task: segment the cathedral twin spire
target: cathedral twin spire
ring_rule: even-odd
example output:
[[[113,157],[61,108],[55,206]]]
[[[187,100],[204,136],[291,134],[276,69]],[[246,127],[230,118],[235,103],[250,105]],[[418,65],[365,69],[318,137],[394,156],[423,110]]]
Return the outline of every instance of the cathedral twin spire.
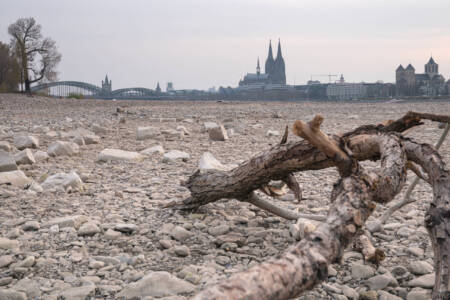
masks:
[[[280,39],[278,42],[277,56],[274,61],[271,42],[270,40],[269,45],[269,50],[267,59],[265,65],[265,74],[269,74],[269,82],[277,84],[286,84],[285,68],[285,64],[284,60],[282,56]]]

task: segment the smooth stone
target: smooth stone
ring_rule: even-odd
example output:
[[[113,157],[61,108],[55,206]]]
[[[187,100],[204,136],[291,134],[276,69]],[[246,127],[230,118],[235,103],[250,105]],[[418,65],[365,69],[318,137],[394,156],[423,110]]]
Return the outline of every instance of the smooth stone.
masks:
[[[379,292],[378,290],[379,295],[379,299],[377,300],[403,300],[403,298],[397,296],[389,293],[385,291],[380,290]]]
[[[190,293],[195,290],[195,286],[187,281],[180,279],[167,272],[152,272],[138,281],[129,284],[120,292],[115,296],[118,298],[122,297],[126,299],[141,299],[145,297],[162,297]]]
[[[238,165],[224,165],[218,160],[209,152],[204,152],[199,160],[198,169],[202,171],[205,170],[215,170],[228,171],[236,167]]]
[[[186,246],[182,245],[183,246],[175,246],[174,248],[174,252],[177,256],[184,257],[189,256],[190,252],[190,249]]]
[[[37,299],[41,296],[42,292],[41,292],[39,283],[35,280],[30,279],[26,278],[23,278],[16,283],[13,288],[18,291],[21,291],[25,293],[29,299]]]
[[[78,235],[83,236],[92,236],[100,232],[100,228],[94,223],[90,222],[85,222],[78,230]]]
[[[0,141],[0,150],[6,151],[7,152],[11,151],[11,147],[9,143],[10,142],[4,141]]]
[[[130,234],[138,230],[138,226],[134,224],[116,224],[114,228],[114,230],[124,233]]]
[[[435,274],[433,273],[431,274],[429,274],[418,277],[408,282],[408,286],[413,287],[432,288],[434,288],[433,287],[435,283]]]
[[[375,291],[364,291],[359,294],[359,300],[378,300],[378,293]]]
[[[164,149],[161,145],[157,145],[152,147],[144,149],[145,150],[140,151],[140,155],[141,154],[145,155],[150,156],[156,153],[160,154],[164,154]]]
[[[39,222],[35,221],[27,221],[22,227],[23,230],[26,231],[36,231],[40,229],[40,225]]]
[[[5,151],[0,149],[0,172],[4,172],[17,170],[18,168],[16,162],[15,157],[8,152]]]
[[[175,240],[179,241],[183,241],[193,236],[194,234],[191,232],[180,226],[176,226],[171,230],[170,234]]]
[[[217,236],[225,234],[229,232],[230,228],[228,225],[221,225],[219,226],[211,227],[208,229],[208,233],[213,236]]]
[[[353,278],[358,280],[362,279],[366,279],[375,275],[375,271],[372,267],[365,265],[357,263],[353,263],[351,266],[351,273]]]
[[[81,215],[72,215],[74,216],[69,216],[59,217],[52,219],[45,225],[49,226],[58,225],[59,228],[72,227],[76,229],[77,229],[84,223],[88,221],[88,217]]]
[[[56,189],[69,190],[67,189],[77,190],[81,190],[83,186],[81,179],[75,171],[68,173],[59,173],[49,176],[40,186],[45,190]]]
[[[28,299],[26,294],[23,292],[10,289],[0,289],[0,299],[3,300],[26,300]]]
[[[112,149],[106,148],[99,153],[98,157],[98,161],[104,162],[117,161],[127,161],[134,162],[142,160],[144,156],[136,152],[126,151],[118,149]]]
[[[0,268],[6,267],[10,265],[10,264],[14,262],[14,257],[11,255],[3,255],[1,256],[0,257]]]
[[[432,265],[425,261],[413,261],[408,265],[408,269],[412,274],[417,275],[423,275],[428,274],[434,272],[434,269]]]
[[[159,135],[159,133],[160,133],[158,129],[154,127],[138,127],[136,131],[136,139],[139,140],[143,140],[153,138]]]
[[[79,146],[75,143],[71,142],[57,141],[56,141],[51,144],[48,147],[47,153],[51,156],[53,157],[60,156],[72,156],[78,153],[79,153]]]
[[[49,159],[50,157],[47,152],[46,152],[39,150],[34,153],[34,157],[37,163],[38,162],[44,161]]]
[[[16,171],[0,172],[0,185],[3,184],[10,184],[18,187],[23,188],[27,186],[32,183],[32,180],[26,176],[23,172],[19,170],[14,170]]]
[[[92,295],[93,296],[94,296],[96,287],[95,285],[85,285],[83,286],[70,288],[63,291],[58,296],[62,298],[60,299],[69,300],[81,300],[90,299]]]
[[[384,275],[377,275],[368,279],[366,282],[369,286],[371,290],[378,290],[383,289],[388,286],[391,281],[391,277],[387,275],[383,274]]]
[[[268,130],[266,134],[267,137],[275,136],[279,136],[280,134],[280,132],[275,130]]]
[[[18,150],[22,150],[26,148],[38,148],[39,146],[39,141],[36,137],[32,136],[14,136],[14,145]]]
[[[11,249],[18,248],[20,245],[19,241],[15,240],[11,240],[6,238],[0,237],[0,249]]]
[[[187,153],[182,151],[176,150],[171,150],[163,155],[163,159],[170,161],[178,160],[179,159],[185,161],[189,159],[190,159],[190,155]]]
[[[112,229],[108,229],[105,233],[104,235],[105,239],[111,240],[115,240],[121,237],[122,234],[118,231],[116,231]]]
[[[14,158],[17,165],[23,165],[30,164],[34,164],[36,161],[31,150],[27,148],[21,151],[14,155]]]
[[[207,132],[211,129],[218,127],[220,126],[217,123],[213,122],[204,122],[203,126],[202,127],[201,132]]]
[[[215,141],[224,141],[228,140],[228,137],[227,132],[222,124],[220,126],[209,129],[208,132],[210,140]]]
[[[406,299],[409,300],[427,300],[431,299],[431,292],[426,290],[420,289],[414,289],[408,293]]]

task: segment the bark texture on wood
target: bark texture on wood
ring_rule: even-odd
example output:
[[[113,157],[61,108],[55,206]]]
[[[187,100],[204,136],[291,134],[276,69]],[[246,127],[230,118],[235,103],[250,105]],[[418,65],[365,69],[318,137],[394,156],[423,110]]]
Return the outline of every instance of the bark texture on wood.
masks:
[[[435,284],[432,295],[433,299],[450,299],[450,173],[439,154],[432,146],[425,144],[419,144],[407,139],[404,144],[408,158],[420,165],[428,175],[433,187],[433,200],[427,212],[425,220],[425,224],[430,236],[434,252]]]
[[[401,188],[406,178],[404,171],[406,160],[399,138],[391,135],[373,136],[373,143],[379,144],[382,168],[378,173],[367,172],[362,167],[352,168],[353,173],[339,181],[333,192],[335,199],[330,208],[326,221],[304,239],[292,247],[283,255],[241,273],[236,274],[227,280],[200,293],[193,299],[288,299],[296,296],[327,278],[327,266],[341,257],[343,250],[353,239],[375,207],[371,200],[376,200],[384,202],[392,199]]]

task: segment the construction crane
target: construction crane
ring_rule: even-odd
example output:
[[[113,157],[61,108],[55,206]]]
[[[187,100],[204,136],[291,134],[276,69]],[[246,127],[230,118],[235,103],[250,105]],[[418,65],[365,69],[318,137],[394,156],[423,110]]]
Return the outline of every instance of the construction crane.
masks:
[[[328,76],[329,80],[329,83],[331,83],[332,79],[332,77],[336,77],[339,75],[333,74],[315,74],[311,75],[311,81],[313,80],[313,76],[317,76],[315,77],[321,76],[323,77]]]

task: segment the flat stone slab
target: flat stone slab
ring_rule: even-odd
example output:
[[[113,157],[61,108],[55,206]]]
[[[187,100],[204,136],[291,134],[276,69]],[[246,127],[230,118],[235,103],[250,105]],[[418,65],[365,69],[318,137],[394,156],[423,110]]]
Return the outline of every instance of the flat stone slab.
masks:
[[[98,157],[98,161],[106,162],[113,161],[138,161],[143,160],[144,156],[136,152],[124,151],[125,150],[105,148],[107,149],[102,150],[99,155]]]
[[[25,175],[22,171],[18,170],[15,171],[4,172],[0,172],[0,185],[3,184],[9,184],[15,186],[21,187],[22,188],[31,183],[33,181]]]

